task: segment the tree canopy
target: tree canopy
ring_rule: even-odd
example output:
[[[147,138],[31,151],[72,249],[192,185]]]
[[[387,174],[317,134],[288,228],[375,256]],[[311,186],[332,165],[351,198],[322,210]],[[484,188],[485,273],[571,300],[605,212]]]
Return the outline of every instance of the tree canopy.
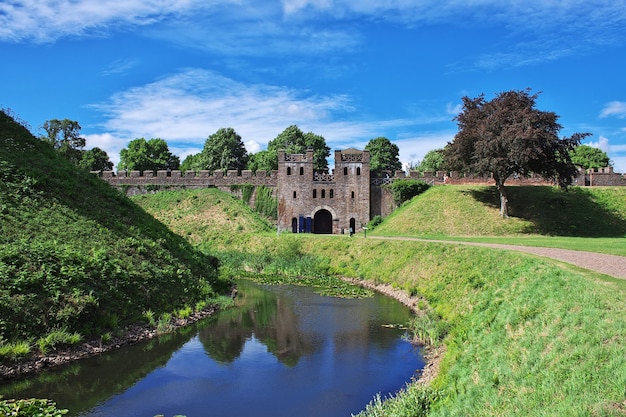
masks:
[[[314,149],[314,169],[320,170],[324,170],[328,168],[328,164],[327,159],[330,155],[330,149],[326,144],[325,138],[312,132],[303,133],[295,124],[288,127],[275,138],[268,143],[267,150],[259,152],[251,156],[251,162],[248,168],[254,171],[261,170],[269,171],[278,169],[278,151],[282,149],[291,154],[305,154],[308,148]]]
[[[600,149],[587,145],[579,145],[570,152],[571,159],[574,164],[585,169],[596,169],[610,166],[610,158],[605,152]]]
[[[109,171],[113,169],[113,164],[110,160],[108,155],[105,151],[98,147],[93,148],[82,153],[82,157],[79,163],[79,167],[83,168],[90,171]]]
[[[61,120],[57,119],[52,119],[44,122],[42,127],[46,132],[47,136],[40,136],[42,140],[48,143],[63,156],[77,165],[78,165],[82,158],[82,149],[86,144],[86,139],[80,136],[81,125],[76,121],[65,119]]]
[[[267,171],[269,172],[274,169],[277,169],[277,151],[262,150],[256,153],[250,155],[248,163],[248,169],[255,172],[260,171]],[[273,162],[276,161],[276,163]],[[276,166],[276,168],[273,167]]]
[[[379,174],[383,171],[395,171],[401,169],[402,165],[399,159],[399,150],[398,146],[392,143],[388,138],[382,137],[378,137],[370,140],[364,149],[370,152],[370,170]]]
[[[445,164],[444,149],[437,149],[435,150],[428,151],[422,160],[414,169],[420,172],[435,172],[440,171],[444,169]]]
[[[147,141],[143,138],[137,138],[128,143],[128,147],[121,150],[120,155],[120,161],[117,168],[122,169],[144,171],[169,170],[174,170],[178,169],[180,165],[180,161],[179,157],[171,153],[165,140],[158,138],[154,138]]]
[[[236,170],[240,171],[246,168],[249,157],[244,144],[241,138],[234,129],[229,127],[220,129],[215,133],[209,136],[205,142],[204,147],[200,154],[196,163],[200,165],[202,169],[213,171],[218,170],[226,171],[229,170]]]
[[[459,130],[453,141],[448,143],[444,151],[447,165],[452,169],[483,175],[490,174],[493,178],[500,195],[501,207],[500,214],[504,217],[508,217],[508,199],[504,185],[506,180],[513,175],[525,176],[534,173],[563,187],[569,186],[578,172],[570,157],[570,153],[588,133],[576,133],[569,137],[559,138],[558,134],[562,126],[557,122],[558,116],[553,112],[537,110],[536,105],[537,94],[531,94],[529,89],[521,91],[514,90],[498,93],[493,100],[487,101],[483,94],[476,98],[463,97],[463,110],[455,119],[458,124]]]

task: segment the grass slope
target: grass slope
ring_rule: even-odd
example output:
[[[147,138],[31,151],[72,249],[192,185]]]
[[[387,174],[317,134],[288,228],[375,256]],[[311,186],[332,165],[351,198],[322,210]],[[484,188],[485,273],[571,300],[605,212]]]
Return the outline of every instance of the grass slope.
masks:
[[[436,325],[447,349],[438,377],[431,385],[436,394],[429,416],[624,416],[626,406],[626,281],[606,278],[597,274],[563,269],[547,261],[513,252],[435,243],[311,237],[303,239],[303,251],[323,258],[329,265],[329,272],[344,276],[357,277],[379,283],[386,283],[424,297],[442,323]],[[409,394],[397,400],[405,405],[398,410],[391,403],[363,416],[414,416],[414,405],[423,395],[420,390],[408,390]]]
[[[144,311],[151,310],[157,315],[205,300],[222,289],[217,279],[216,259],[197,250],[189,243],[104,182],[77,168],[62,158],[48,145],[33,137],[28,130],[4,112],[0,112],[0,341],[32,340],[58,329],[89,335],[116,329],[120,326],[140,318]]]
[[[420,294],[428,302],[422,306],[430,311],[436,336],[446,347],[439,375],[426,390],[414,384],[393,400],[371,405],[362,413],[363,417],[392,415],[396,417],[439,416],[625,416],[626,409],[626,282],[575,268],[568,268],[528,255],[499,250],[426,242],[394,241],[331,236],[255,233],[253,229],[236,237],[235,224],[224,226],[228,231],[194,228],[192,221],[187,228],[203,231],[193,240],[217,246],[225,238],[233,255],[228,262],[245,270],[257,268],[258,272],[283,272],[295,275],[331,274],[390,284],[411,294]],[[553,232],[565,229],[558,223],[537,220],[551,216],[537,211],[555,203],[559,205],[558,216],[573,219],[579,204],[600,208],[593,213],[603,220],[576,221],[581,230],[601,230],[605,232],[582,234],[616,236],[617,232],[601,228],[604,221],[612,221],[612,228],[620,228],[625,207],[623,190],[601,189],[574,191],[571,196],[549,188],[533,187],[517,190],[511,200],[526,192],[527,218],[499,219],[495,203],[482,201],[493,192],[487,187],[435,187],[390,216],[376,232],[380,233],[436,236],[477,234],[542,240],[540,232],[546,228]],[[601,239],[619,240],[624,238],[571,237],[573,229],[566,227],[569,239],[576,239],[584,246]],[[155,214],[164,221],[171,217],[172,209],[164,205]],[[222,216],[234,209],[203,207],[214,216]],[[184,202],[186,194],[179,194],[172,201]],[[443,216],[435,212],[445,209],[454,215]],[[539,202],[552,197],[561,203]],[[166,197],[146,196],[145,201]],[[569,198],[578,199],[574,205],[567,203]]]
[[[626,187],[584,188],[575,187],[566,192],[552,187],[509,187],[510,216],[507,220],[499,218],[499,199],[495,188],[475,186],[442,186],[431,188],[423,194],[414,198],[390,215],[371,234],[385,236],[410,236],[454,240],[477,241],[553,247],[609,253],[626,256]]]
[[[421,195],[416,197],[389,216],[387,220],[376,229],[376,233],[390,235],[435,236],[495,236],[529,234],[556,236],[600,237],[626,237],[626,187],[590,188],[574,187],[567,191],[552,187],[523,186],[519,187],[508,187],[509,199],[509,218],[504,220],[499,217],[499,197],[494,187],[476,186],[440,186],[431,188]]]
[[[213,246],[217,249],[224,249],[242,236],[273,231],[273,227],[269,222],[233,196],[214,188],[206,188],[194,190],[164,191],[154,194],[137,196],[132,199],[150,214],[169,226],[171,230],[184,237],[194,244],[206,246]]]

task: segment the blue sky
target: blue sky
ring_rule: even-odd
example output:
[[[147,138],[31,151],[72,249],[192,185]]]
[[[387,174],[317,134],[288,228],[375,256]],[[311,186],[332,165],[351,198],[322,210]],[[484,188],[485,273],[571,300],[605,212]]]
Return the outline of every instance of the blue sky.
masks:
[[[617,171],[626,173],[626,0],[256,0],[2,0],[0,6],[0,104],[30,124],[32,132],[40,135],[43,122],[52,118],[77,120],[89,147],[101,146],[115,163],[130,140],[140,137],[166,139],[171,150],[182,158],[201,149],[207,137],[222,127],[232,127],[240,134],[249,152],[258,152],[290,124],[324,136],[331,149],[363,148],[370,139],[383,135],[399,146],[401,161],[417,163],[427,151],[443,147],[458,130],[453,118],[458,113],[463,96],[475,97],[483,93],[488,100],[501,91],[530,88],[540,94],[537,108],[556,112],[563,127],[561,137],[584,131],[594,134],[584,142],[607,151]]]

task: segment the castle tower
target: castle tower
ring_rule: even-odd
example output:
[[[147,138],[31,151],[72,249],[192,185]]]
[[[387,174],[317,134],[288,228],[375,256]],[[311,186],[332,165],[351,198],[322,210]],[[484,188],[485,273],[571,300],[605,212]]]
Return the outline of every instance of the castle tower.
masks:
[[[308,150],[306,154],[286,154],[284,150],[278,152],[278,230],[299,233],[305,232],[327,234],[357,231],[370,220],[370,179],[369,152],[352,149],[335,151],[335,168],[333,173],[314,171],[313,166],[313,150]]]

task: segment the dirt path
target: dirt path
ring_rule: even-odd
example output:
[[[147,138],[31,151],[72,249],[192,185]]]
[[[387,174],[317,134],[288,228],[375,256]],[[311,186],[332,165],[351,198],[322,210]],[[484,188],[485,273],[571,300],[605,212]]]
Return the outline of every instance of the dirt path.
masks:
[[[371,236],[370,238],[376,239],[405,240],[454,244],[488,247],[500,249],[513,250],[533,254],[539,256],[551,258],[590,270],[598,272],[618,278],[626,279],[626,257],[599,253],[572,250],[552,248],[497,244],[470,242],[463,242],[425,239],[405,237],[389,237]]]

